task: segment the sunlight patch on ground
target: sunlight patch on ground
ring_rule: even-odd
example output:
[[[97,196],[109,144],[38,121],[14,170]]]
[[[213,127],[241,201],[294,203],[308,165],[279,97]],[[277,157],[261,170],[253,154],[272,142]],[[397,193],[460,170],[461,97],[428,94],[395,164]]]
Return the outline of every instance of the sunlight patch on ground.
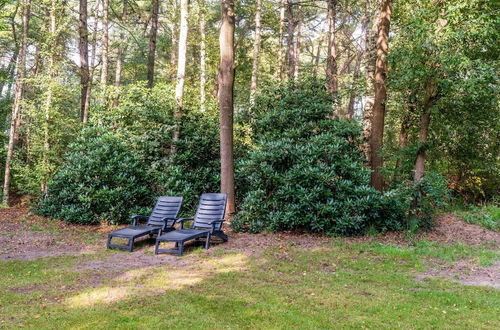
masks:
[[[163,293],[169,290],[180,290],[186,287],[198,284],[218,274],[241,271],[245,270],[248,263],[248,257],[243,254],[229,254],[213,260],[207,260],[193,259],[190,265],[181,269],[173,269],[169,266],[161,269],[150,267],[137,269],[128,271],[115,278],[112,286],[101,287],[90,290],[71,297],[66,300],[66,305],[72,308],[90,307],[94,305],[114,303],[135,296],[143,296],[159,294]]]

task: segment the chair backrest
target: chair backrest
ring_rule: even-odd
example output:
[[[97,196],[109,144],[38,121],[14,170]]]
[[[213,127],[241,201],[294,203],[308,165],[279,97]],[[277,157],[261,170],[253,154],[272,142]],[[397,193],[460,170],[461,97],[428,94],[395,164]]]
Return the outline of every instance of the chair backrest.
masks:
[[[172,219],[177,218],[181,208],[183,198],[181,197],[160,196],[148,220],[147,225],[162,226],[164,225],[163,217],[172,218]],[[175,220],[168,220],[167,225],[172,226]]]
[[[223,219],[225,214],[226,205],[227,199],[227,195],[220,193],[207,193],[201,195],[197,210],[192,227],[193,228],[197,227],[200,228],[210,228],[213,226],[202,222],[207,222],[209,221]],[[222,225],[220,222],[215,228],[216,230],[220,230]]]

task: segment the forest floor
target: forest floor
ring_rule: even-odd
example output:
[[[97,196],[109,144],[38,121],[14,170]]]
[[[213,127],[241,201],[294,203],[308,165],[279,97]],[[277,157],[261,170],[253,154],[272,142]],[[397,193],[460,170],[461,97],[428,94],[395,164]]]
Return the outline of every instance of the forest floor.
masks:
[[[117,228],[112,226],[74,226],[36,216],[23,207],[0,208],[0,328],[28,327],[45,328],[57,327],[102,328],[163,328],[268,328],[395,327],[415,328],[428,327],[499,328],[500,296],[500,233],[463,222],[453,214],[440,214],[433,230],[409,238],[402,233],[346,238],[332,238],[314,235],[300,235],[291,233],[254,235],[229,232],[230,242],[216,245],[205,251],[200,242],[187,247],[184,257],[153,254],[152,239],[139,242],[134,253],[105,249],[105,234]]]

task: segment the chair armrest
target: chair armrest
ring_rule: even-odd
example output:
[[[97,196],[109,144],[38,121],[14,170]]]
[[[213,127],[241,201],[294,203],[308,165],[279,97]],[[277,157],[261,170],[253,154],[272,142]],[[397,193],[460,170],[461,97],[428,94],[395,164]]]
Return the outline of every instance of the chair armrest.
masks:
[[[137,225],[137,221],[140,220],[149,219],[149,216],[139,215],[133,215],[132,218],[132,225],[135,226]]]
[[[215,219],[217,220],[206,221],[202,221],[198,220],[197,222],[210,225],[212,226],[211,231],[212,234],[215,230],[215,228],[216,224],[221,223],[221,224],[226,220],[224,219]]]
[[[176,222],[176,223],[180,223],[181,226],[180,229],[183,229],[184,223],[186,221],[191,221],[195,219],[193,218],[180,218],[182,219],[178,219]]]
[[[176,222],[177,222],[177,218],[173,218],[165,217],[161,219],[164,223],[163,228],[162,226],[162,230],[166,229],[167,227],[168,222],[169,220],[173,220],[172,225],[169,227],[173,227]]]

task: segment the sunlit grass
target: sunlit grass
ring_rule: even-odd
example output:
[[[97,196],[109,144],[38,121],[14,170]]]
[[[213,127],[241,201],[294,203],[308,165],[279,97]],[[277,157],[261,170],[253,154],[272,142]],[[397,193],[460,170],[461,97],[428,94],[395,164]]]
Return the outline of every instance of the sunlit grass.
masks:
[[[286,244],[269,248],[263,254],[250,256],[238,251],[216,250],[212,253],[187,254],[176,263],[112,271],[77,270],[75,266],[93,259],[106,259],[125,252],[114,251],[82,256],[70,256],[30,261],[16,261],[0,262],[3,275],[0,279],[0,327],[67,328],[238,328],[280,329],[299,328],[446,328],[490,329],[499,327],[500,291],[490,288],[466,286],[443,279],[416,282],[413,275],[425,269],[427,261],[437,259],[450,263],[463,258],[471,258],[479,261],[482,256],[492,262],[497,259],[497,253],[489,250],[459,246],[447,247],[424,241],[409,247],[399,247],[374,243],[345,244],[335,240],[330,246],[308,249]],[[92,280],[92,276],[98,276],[98,281]]]

